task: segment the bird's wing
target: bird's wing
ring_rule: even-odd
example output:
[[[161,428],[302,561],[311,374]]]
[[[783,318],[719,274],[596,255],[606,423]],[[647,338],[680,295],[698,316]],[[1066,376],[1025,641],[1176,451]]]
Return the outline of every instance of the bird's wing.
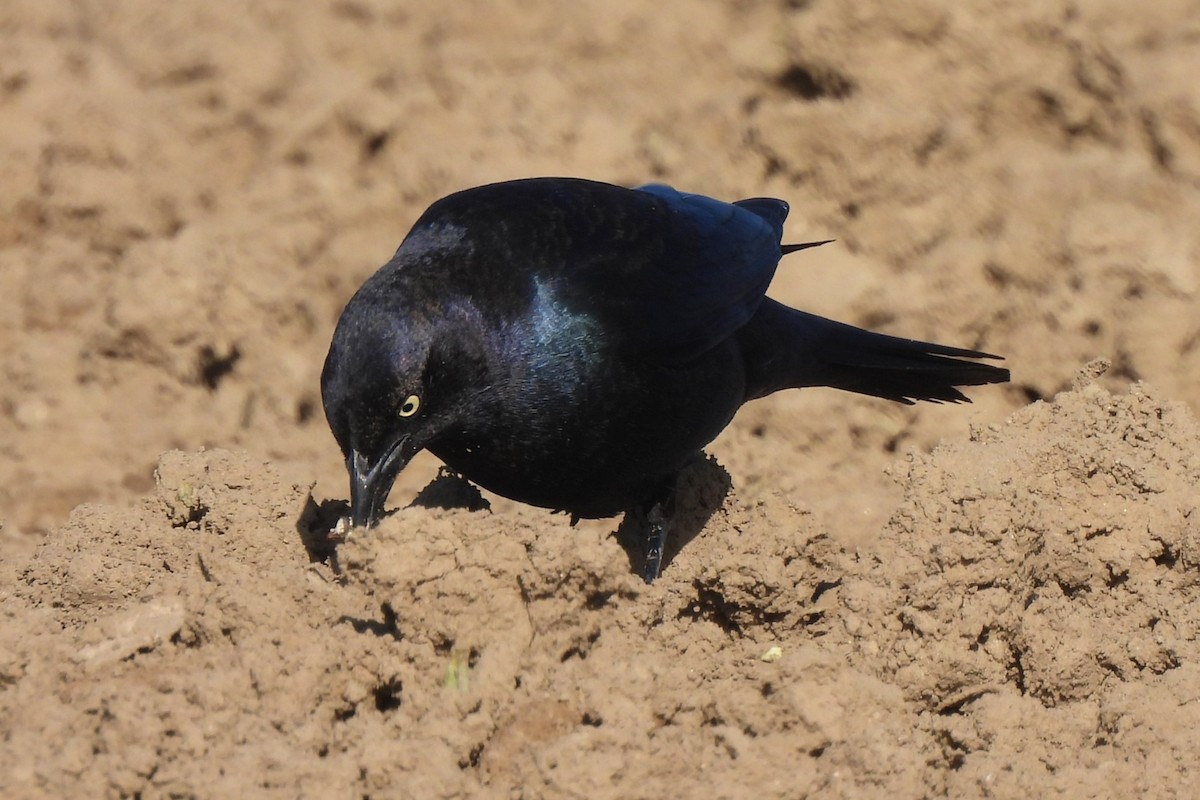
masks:
[[[638,237],[611,251],[612,258],[572,272],[573,289],[587,291],[592,303],[621,333],[624,344],[673,360],[685,360],[711,349],[749,321],[759,306],[774,275],[781,254],[780,239],[788,208],[784,201],[762,198],[729,204],[702,195],[681,193],[667,186],[649,184],[629,194],[629,208],[640,211],[646,223]]]
[[[697,356],[729,337],[752,317],[762,301],[782,253],[780,238],[789,207],[783,201],[761,198],[729,203],[655,184],[635,189],[573,178],[535,178],[498,183],[457,193],[435,203],[415,226],[396,258],[411,262],[436,257],[438,271],[430,271],[430,296],[435,298],[445,282],[458,284],[477,297],[477,306],[510,319],[529,309],[537,296],[561,303],[570,314],[594,319],[608,341],[670,362]],[[415,287],[411,278],[405,286],[411,293]]]

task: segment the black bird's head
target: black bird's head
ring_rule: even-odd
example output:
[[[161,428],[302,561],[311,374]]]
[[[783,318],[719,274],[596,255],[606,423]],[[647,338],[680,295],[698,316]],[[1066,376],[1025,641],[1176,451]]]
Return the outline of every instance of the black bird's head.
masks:
[[[399,473],[416,454],[471,414],[477,400],[484,370],[478,347],[472,347],[469,324],[464,324],[460,311],[441,302],[413,301],[396,296],[398,286],[405,282],[385,267],[352,298],[338,322],[320,380],[326,418],[345,458],[350,479],[351,521],[355,527],[375,525],[382,516],[384,503]]]

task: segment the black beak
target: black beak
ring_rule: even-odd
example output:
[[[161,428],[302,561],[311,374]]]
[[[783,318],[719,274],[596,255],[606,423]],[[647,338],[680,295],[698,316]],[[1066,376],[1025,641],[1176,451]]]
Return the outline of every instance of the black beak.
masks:
[[[351,451],[346,463],[350,478],[351,500],[351,520],[353,527],[373,527],[383,516],[384,504],[398,475],[415,454],[409,450],[407,437],[397,442],[376,464],[371,465],[366,457],[355,450]]]

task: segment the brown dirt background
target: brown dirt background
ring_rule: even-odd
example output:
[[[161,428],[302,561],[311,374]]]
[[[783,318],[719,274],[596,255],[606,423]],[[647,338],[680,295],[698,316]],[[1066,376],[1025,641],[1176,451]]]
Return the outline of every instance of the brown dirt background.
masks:
[[[0,786],[3,797],[1190,797],[1200,781],[1200,429],[1193,414],[1200,397],[1200,3],[884,0],[389,3],[358,0],[240,4],[19,0],[0,7]],[[791,239],[836,237],[839,244],[787,260],[771,293],[795,305],[857,324],[1006,354],[1015,382],[973,391],[975,406],[905,408],[816,389],[749,405],[687,478],[688,540],[652,588],[635,579],[609,519],[569,528],[565,518],[499,501],[490,512],[438,508],[442,483],[330,560],[320,537],[345,492],[343,467],[320,410],[317,376],[337,313],[432,199],[471,184],[548,173],[633,184],[655,179],[727,199],[770,194],[792,202]],[[429,459],[405,473],[391,501],[405,507],[437,472]]]

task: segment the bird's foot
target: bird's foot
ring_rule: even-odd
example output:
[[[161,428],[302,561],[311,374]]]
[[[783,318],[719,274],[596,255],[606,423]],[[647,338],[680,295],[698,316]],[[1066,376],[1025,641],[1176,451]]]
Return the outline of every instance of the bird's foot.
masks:
[[[671,519],[674,511],[675,485],[673,481],[655,500],[650,503],[645,515],[648,526],[644,564],[642,576],[647,584],[653,583],[660,575],[665,547]]]

